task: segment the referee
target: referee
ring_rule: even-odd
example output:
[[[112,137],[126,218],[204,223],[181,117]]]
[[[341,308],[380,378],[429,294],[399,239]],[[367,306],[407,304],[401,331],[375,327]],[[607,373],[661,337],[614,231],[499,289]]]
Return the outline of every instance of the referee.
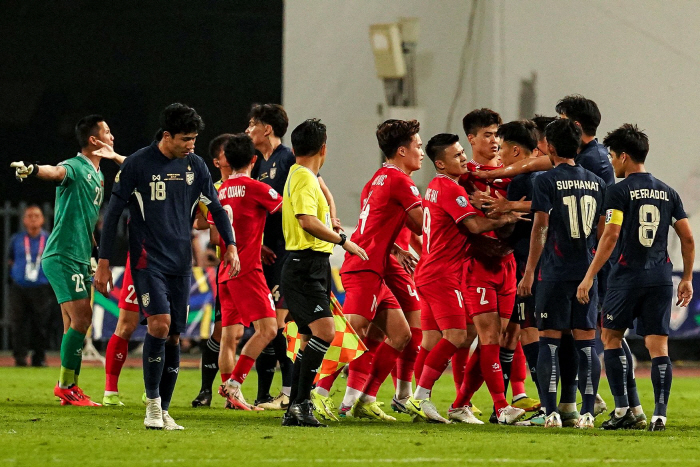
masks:
[[[286,249],[290,252],[282,270],[282,284],[290,314],[298,327],[303,340],[294,365],[289,408],[282,420],[282,426],[325,426],[314,417],[310,393],[316,373],[335,335],[334,322],[330,308],[331,272],[329,258],[335,244],[342,246],[345,250],[366,260],[367,256],[364,250],[346,238],[343,233],[337,233],[332,230],[329,206],[319,184],[317,175],[326,158],[326,127],[317,119],[309,119],[295,128],[291,135],[291,139],[296,162],[290,169],[284,188],[283,198],[282,221]]]

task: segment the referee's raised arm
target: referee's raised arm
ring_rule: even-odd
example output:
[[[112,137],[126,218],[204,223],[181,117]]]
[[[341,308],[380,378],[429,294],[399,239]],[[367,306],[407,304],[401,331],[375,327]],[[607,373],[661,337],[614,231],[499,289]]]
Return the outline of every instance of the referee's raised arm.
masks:
[[[346,238],[345,234],[333,232],[329,205],[320,186],[317,175],[326,158],[326,126],[317,119],[310,119],[297,126],[291,135],[293,149],[297,162],[290,168],[283,194],[282,222],[286,248],[290,252],[282,270],[282,284],[290,314],[297,325],[302,338],[302,344],[295,360],[289,409],[283,418],[282,426],[324,426],[314,417],[310,393],[316,373],[335,335],[335,327],[330,307],[331,273],[329,258],[335,244],[341,245],[345,250],[367,260],[365,251]]]

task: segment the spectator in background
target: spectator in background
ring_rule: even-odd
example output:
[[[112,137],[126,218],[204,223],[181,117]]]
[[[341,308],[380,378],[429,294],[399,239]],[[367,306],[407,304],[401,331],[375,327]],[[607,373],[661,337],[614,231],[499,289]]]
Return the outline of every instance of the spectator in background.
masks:
[[[46,366],[45,352],[48,335],[48,326],[51,321],[51,313],[56,307],[55,297],[41,266],[41,259],[49,234],[43,229],[44,217],[40,208],[34,204],[25,209],[23,216],[24,231],[16,233],[11,239],[9,254],[11,283],[9,290],[9,317],[12,328],[12,346],[16,366],[27,366],[27,357],[30,343],[33,351],[31,362],[32,366]]]

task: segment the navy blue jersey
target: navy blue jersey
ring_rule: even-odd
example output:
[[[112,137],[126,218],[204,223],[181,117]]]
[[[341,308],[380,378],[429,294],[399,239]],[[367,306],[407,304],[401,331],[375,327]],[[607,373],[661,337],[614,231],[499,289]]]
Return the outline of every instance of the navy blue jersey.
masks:
[[[623,214],[620,234],[617,244],[615,262],[611,271],[608,284],[608,288],[621,288],[642,287],[672,284],[672,264],[667,252],[669,228],[678,220],[687,218],[680,197],[676,191],[648,173],[633,173],[621,182],[607,190],[604,206],[609,222],[614,217],[612,210],[619,210]]]
[[[588,143],[583,145],[579,153],[575,158],[575,163],[592,172],[603,180],[608,187],[615,183],[615,176],[613,168],[608,155],[608,149],[602,144],[597,141],[597,139],[594,139]]]
[[[513,233],[507,238],[514,251],[514,256],[519,270],[524,270],[528,258],[532,226],[532,222],[517,222],[514,226]],[[524,196],[526,201],[532,201],[533,189],[533,179],[544,172],[534,172],[521,174],[514,177],[508,186],[507,193],[507,199],[513,201],[520,201]],[[532,219],[531,214],[526,217]]]
[[[290,167],[295,164],[296,159],[292,151],[289,147],[280,144],[273,152],[267,160],[260,156],[251,174],[251,177],[269,185],[279,193],[283,193]],[[263,241],[264,245],[276,252],[285,250],[285,242],[282,230],[282,210],[268,215],[265,226]]]
[[[532,210],[549,213],[549,225],[546,242],[539,266],[541,280],[550,281],[574,281],[583,279],[592,260],[596,243],[596,233],[599,219],[603,212],[605,182],[598,176],[578,165],[562,164],[536,177],[533,183]]]
[[[129,232],[129,241],[132,269],[152,269],[165,274],[178,275],[190,275],[192,264],[191,235],[195,210],[200,200],[207,206],[226,245],[233,243],[233,235],[229,218],[219,202],[209,171],[201,157],[191,153],[184,158],[169,159],[158,149],[158,142],[154,142],[149,146],[137,151],[126,159],[116,177],[107,213],[105,217],[100,252],[100,258],[110,259],[116,233],[116,225],[124,208],[128,205],[130,213]]]

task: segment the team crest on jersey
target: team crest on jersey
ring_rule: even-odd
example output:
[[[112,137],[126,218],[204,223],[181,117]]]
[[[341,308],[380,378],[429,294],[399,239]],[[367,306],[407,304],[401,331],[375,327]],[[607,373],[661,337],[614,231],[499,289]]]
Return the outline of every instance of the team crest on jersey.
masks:
[[[270,179],[274,179],[276,175],[277,169],[277,168],[273,166],[270,170],[269,173],[269,175]]]
[[[270,188],[269,193],[273,200],[278,198],[278,194],[274,189]]]
[[[148,306],[150,303],[150,297],[149,293],[144,293],[146,294],[142,294],[141,299],[141,303],[143,307],[148,307]]]
[[[186,182],[188,185],[192,185],[194,181],[194,172],[186,172]]]
[[[87,177],[88,180],[91,180],[92,177],[91,174],[88,174]]]
[[[420,193],[418,188],[414,185],[415,186],[411,186],[411,190],[414,195],[416,196],[420,196]]]
[[[458,205],[463,208],[468,206],[468,202],[465,197],[461,196],[460,196],[455,199]]]

